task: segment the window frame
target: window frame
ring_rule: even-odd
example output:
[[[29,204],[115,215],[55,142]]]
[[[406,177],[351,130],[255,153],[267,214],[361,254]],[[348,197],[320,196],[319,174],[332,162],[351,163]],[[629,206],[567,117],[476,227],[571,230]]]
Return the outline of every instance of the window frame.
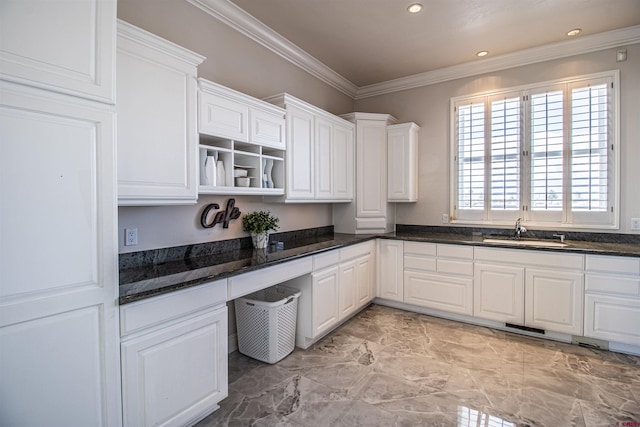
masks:
[[[450,171],[449,214],[451,223],[460,225],[489,226],[512,226],[516,218],[523,218],[527,225],[542,229],[619,229],[620,203],[620,86],[619,69],[602,72],[582,75],[478,93],[454,97],[450,98],[450,156],[449,167]],[[613,87],[607,87],[608,99],[608,115],[607,178],[608,206],[607,211],[599,214],[593,212],[585,213],[572,209],[572,202],[568,188],[573,184],[566,179],[571,176],[572,158],[571,143],[572,108],[571,99],[572,89],[587,81],[595,83],[599,80],[611,82]],[[563,203],[561,211],[531,211],[531,181],[532,174],[531,155],[531,94],[543,93],[545,89],[563,88]],[[491,188],[486,188],[491,182],[491,160],[491,100],[512,96],[519,93],[520,99],[520,156],[519,177],[520,205],[518,210],[491,210]],[[457,209],[459,163],[458,158],[458,122],[457,107],[480,102],[484,102],[484,209]]]

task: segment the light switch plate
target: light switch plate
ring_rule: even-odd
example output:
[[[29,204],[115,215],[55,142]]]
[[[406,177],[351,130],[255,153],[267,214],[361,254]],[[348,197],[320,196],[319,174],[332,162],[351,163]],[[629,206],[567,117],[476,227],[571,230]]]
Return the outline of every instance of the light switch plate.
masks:
[[[638,231],[640,231],[640,218],[632,218],[631,221],[631,230]]]

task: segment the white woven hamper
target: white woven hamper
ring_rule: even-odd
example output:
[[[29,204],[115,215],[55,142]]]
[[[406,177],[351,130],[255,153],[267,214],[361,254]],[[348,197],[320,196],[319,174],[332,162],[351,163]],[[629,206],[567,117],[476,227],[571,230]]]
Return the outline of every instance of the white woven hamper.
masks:
[[[272,364],[281,360],[293,351],[295,347],[295,337],[298,299],[302,292],[280,285],[261,290],[235,300],[235,306],[239,352],[255,359]]]

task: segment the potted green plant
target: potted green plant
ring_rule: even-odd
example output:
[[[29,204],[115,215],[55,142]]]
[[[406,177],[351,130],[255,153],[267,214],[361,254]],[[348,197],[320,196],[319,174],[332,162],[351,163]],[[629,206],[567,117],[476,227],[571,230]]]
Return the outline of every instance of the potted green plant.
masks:
[[[279,229],[278,225],[279,219],[271,214],[269,211],[254,211],[243,216],[242,221],[244,231],[250,232],[253,242],[254,248],[267,248],[269,237],[270,232]]]

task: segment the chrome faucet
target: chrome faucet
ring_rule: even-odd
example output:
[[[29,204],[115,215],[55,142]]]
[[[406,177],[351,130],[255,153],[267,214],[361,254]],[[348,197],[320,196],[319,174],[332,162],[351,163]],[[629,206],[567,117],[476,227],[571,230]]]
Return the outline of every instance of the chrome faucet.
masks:
[[[518,218],[515,224],[514,237],[518,240],[520,240],[521,234],[522,233],[527,231],[527,229],[522,225],[521,224],[521,219],[523,218]]]

